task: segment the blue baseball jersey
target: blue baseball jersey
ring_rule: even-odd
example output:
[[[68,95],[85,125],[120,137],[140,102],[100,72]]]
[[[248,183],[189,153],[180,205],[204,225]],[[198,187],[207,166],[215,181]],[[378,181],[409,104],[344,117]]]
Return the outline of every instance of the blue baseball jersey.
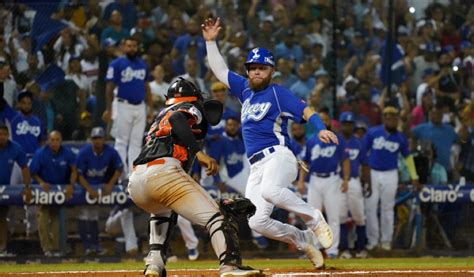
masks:
[[[222,160],[226,168],[228,177],[231,178],[237,175],[243,170],[244,166],[245,152],[245,148],[243,140],[239,137],[233,138],[224,135],[214,143],[212,148],[208,148],[208,154],[212,157],[218,161]]]
[[[10,184],[10,181],[13,168],[15,161],[22,168],[27,165],[27,159],[25,154],[21,147],[18,143],[12,141],[8,141],[6,147],[0,149],[0,185]]]
[[[75,156],[72,151],[65,147],[61,146],[58,153],[53,153],[51,149],[47,144],[36,151],[31,161],[30,166],[30,171],[32,176],[37,175],[41,178],[46,182],[50,184],[58,184],[62,185],[65,184],[69,184],[70,180],[69,180],[71,172],[71,166],[76,166],[76,160]]]
[[[358,177],[360,174],[360,166],[362,165],[366,165],[367,163],[367,153],[365,149],[364,144],[362,140],[353,136],[348,140],[346,140],[346,152],[348,153],[350,161],[350,177]]]
[[[398,167],[398,154],[400,153],[405,157],[409,155],[408,144],[406,137],[401,133],[397,131],[396,133],[392,134],[388,133],[383,125],[381,125],[370,128],[364,139],[365,148],[369,151],[369,156],[368,165],[373,169],[383,171],[397,169]]]
[[[289,147],[290,149],[298,160],[304,160],[306,152],[306,145],[302,145],[297,142],[296,140],[292,139],[290,141]]]
[[[277,145],[289,146],[290,140],[287,129],[289,119],[299,123],[305,122],[302,117],[306,103],[296,97],[287,89],[277,84],[271,84],[262,91],[254,92],[250,89],[249,84],[247,79],[229,70],[228,79],[231,94],[237,97],[242,104],[241,118],[242,126],[242,130],[247,156],[250,157],[254,154],[266,148]]]
[[[94,185],[107,183],[116,171],[123,171],[123,164],[119,155],[117,151],[109,145],[105,144],[102,153],[98,154],[94,153],[93,149],[92,144],[88,144],[82,147],[77,157],[77,162],[78,174],[82,175],[89,183]]]
[[[337,172],[340,164],[344,160],[349,158],[348,152],[346,150],[346,143],[343,137],[338,134],[336,134],[338,138],[339,144],[336,144],[332,142],[328,143],[324,143],[316,136],[311,137],[307,143],[306,148],[305,160],[310,166],[310,172],[321,173],[330,173]]]
[[[37,116],[31,115],[28,116],[21,113],[17,113],[17,115],[12,119],[10,123],[11,127],[11,132],[12,140],[20,144],[24,151],[28,155],[33,155],[40,146],[40,142],[45,138],[45,131],[43,126],[40,120]]]
[[[111,62],[108,69],[106,77],[106,81],[111,81],[115,83],[117,87],[117,97],[125,99],[131,103],[136,104],[143,102],[145,98],[145,83],[149,78],[149,74],[146,63],[141,58],[137,57],[133,61],[125,57],[119,57]]]

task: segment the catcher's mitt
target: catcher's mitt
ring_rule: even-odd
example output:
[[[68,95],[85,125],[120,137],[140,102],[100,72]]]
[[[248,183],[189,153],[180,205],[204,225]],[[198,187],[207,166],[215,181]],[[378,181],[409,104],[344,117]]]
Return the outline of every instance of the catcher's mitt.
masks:
[[[239,219],[243,218],[247,219],[255,214],[256,210],[255,204],[254,206],[249,199],[245,198],[237,198],[235,199],[221,199],[219,202],[220,209],[223,214],[229,216]]]

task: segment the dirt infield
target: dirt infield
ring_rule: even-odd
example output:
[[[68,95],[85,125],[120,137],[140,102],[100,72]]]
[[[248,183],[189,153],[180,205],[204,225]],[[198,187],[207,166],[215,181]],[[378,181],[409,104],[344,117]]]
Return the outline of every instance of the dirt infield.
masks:
[[[261,274],[255,276],[261,277],[265,276],[280,277],[289,276],[293,277],[304,276],[322,276],[320,277],[343,276],[357,277],[364,276],[380,277],[391,276],[408,276],[425,277],[429,274],[429,277],[448,276],[474,276],[474,270],[470,269],[463,269],[415,270],[356,270],[352,271],[344,270],[315,270],[301,269],[271,270],[267,269]],[[0,273],[0,277],[25,276],[72,277],[143,277],[143,271],[77,271],[75,272],[71,271],[69,272],[49,272],[27,273]],[[196,277],[219,276],[217,270],[213,269],[204,270],[202,269],[196,270],[189,269],[185,270],[169,270],[167,276],[183,276]]]

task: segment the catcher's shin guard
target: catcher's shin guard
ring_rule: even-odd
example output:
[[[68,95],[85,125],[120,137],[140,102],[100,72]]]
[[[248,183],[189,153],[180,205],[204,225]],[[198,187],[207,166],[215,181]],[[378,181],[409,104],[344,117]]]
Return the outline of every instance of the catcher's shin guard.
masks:
[[[167,256],[170,239],[174,228],[177,222],[177,214],[173,212],[169,212],[169,213],[151,216],[149,222],[149,227],[150,237],[149,241],[150,247],[149,253],[145,259],[147,269],[150,265],[158,266],[164,270],[160,274],[160,276],[166,276],[166,272],[164,268],[167,260]]]
[[[255,207],[248,199],[242,198],[244,199],[226,200],[220,200],[219,205],[220,211],[212,216],[205,227],[209,231],[211,239],[218,232],[222,232],[225,238],[226,250],[222,253],[218,253],[220,264],[224,264],[237,266],[239,268],[248,268],[242,266],[241,254],[239,248],[238,225],[238,219],[242,217],[247,217],[247,218],[255,213]]]

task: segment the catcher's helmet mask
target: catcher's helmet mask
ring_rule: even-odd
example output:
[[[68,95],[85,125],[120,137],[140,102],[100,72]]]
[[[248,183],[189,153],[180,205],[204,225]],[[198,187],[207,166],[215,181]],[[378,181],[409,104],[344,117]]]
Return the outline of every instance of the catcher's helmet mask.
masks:
[[[204,101],[203,95],[204,93],[200,90],[197,87],[194,83],[183,78],[179,77],[176,81],[171,84],[168,90],[166,97],[166,105],[172,105],[183,102],[188,102],[190,103],[195,102],[203,108],[205,117],[209,123],[213,126],[217,125],[220,121],[222,117],[223,111],[223,104],[216,100],[212,100]]]

